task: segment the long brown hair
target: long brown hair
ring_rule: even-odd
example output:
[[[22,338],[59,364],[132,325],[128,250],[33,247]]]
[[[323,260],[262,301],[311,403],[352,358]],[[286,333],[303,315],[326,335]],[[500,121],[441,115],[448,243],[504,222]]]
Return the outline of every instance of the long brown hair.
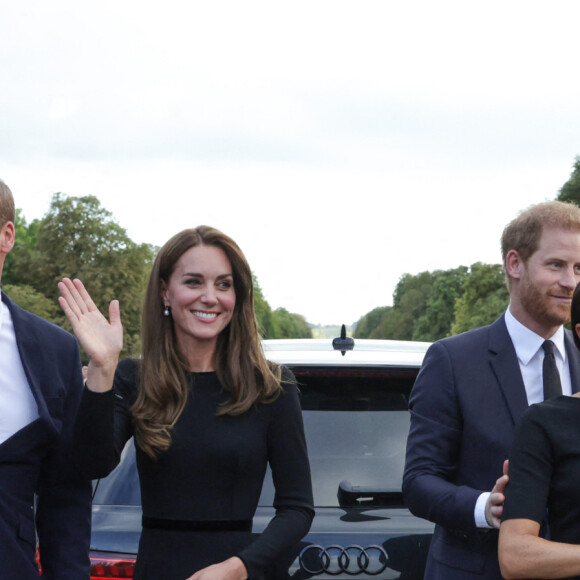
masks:
[[[261,348],[254,308],[252,274],[244,255],[236,243],[220,231],[208,226],[201,226],[175,234],[160,250],[155,260],[146,291],[142,322],[142,357],[138,396],[131,409],[137,443],[152,459],[171,445],[171,431],[184,409],[188,395],[188,364],[177,343],[171,317],[164,316],[161,290],[163,281],[167,285],[180,257],[191,248],[200,245],[214,246],[223,250],[231,263],[236,299],[235,309],[230,323],[218,337],[215,355],[216,373],[221,384],[231,395],[218,411],[218,415],[239,415],[247,411],[255,402],[272,402],[281,392],[281,369],[266,360]]]

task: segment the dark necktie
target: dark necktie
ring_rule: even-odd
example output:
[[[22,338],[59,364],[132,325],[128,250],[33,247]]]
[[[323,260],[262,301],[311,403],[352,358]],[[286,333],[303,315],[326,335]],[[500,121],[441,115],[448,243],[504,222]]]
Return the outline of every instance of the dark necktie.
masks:
[[[554,352],[554,345],[552,341],[547,340],[541,345],[545,352],[543,363],[543,373],[544,401],[562,394],[562,391],[560,378],[556,363]]]

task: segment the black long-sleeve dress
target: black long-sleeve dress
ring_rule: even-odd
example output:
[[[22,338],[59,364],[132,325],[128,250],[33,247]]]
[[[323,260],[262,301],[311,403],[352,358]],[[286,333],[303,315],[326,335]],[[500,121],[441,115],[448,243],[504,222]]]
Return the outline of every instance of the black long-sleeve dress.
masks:
[[[216,416],[217,407],[228,398],[215,373],[192,373],[189,378],[190,393],[184,410],[173,429],[171,447],[154,461],[137,447],[137,459],[143,507],[143,528],[137,561],[136,578],[147,579],[183,580],[202,568],[235,555],[242,559],[251,579],[269,578],[269,566],[307,533],[314,515],[309,466],[297,388],[289,371],[284,369],[283,392],[273,403],[257,404],[240,416]],[[112,392],[104,395],[86,392],[83,423],[95,424],[95,415],[104,415],[114,400],[114,442],[100,444],[115,448],[114,460],[109,459],[108,471],[113,467],[125,443],[133,433],[130,408],[136,397],[138,362],[132,358],[119,363]],[[271,467],[276,491],[274,503],[276,514],[261,536],[251,536],[251,521],[256,509],[268,461]],[[90,461],[103,463],[101,449],[92,449],[85,457]]]
[[[551,540],[580,545],[580,397],[561,396],[529,407],[519,421],[510,455],[509,474],[510,479],[505,492],[506,497],[502,520],[523,518],[541,523],[548,519]],[[580,575],[573,578],[580,580]]]

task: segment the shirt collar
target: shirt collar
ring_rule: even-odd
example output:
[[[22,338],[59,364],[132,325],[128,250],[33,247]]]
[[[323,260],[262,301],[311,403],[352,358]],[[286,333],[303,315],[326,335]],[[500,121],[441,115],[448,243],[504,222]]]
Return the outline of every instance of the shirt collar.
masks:
[[[509,335],[514,345],[518,359],[526,366],[541,347],[545,339],[534,332],[518,321],[513,315],[508,307],[505,314],[505,321]],[[566,352],[564,340],[564,329],[561,325],[550,339],[554,344],[563,361],[566,362]]]

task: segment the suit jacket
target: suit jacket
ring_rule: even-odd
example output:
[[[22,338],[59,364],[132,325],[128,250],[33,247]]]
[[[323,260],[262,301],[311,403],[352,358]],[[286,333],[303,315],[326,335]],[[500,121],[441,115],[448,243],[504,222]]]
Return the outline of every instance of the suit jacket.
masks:
[[[89,575],[89,562],[88,553],[90,537],[91,499],[91,482],[80,477],[70,458],[70,449],[76,415],[83,388],[79,351],[76,339],[60,328],[20,308],[2,293],[2,301],[7,305],[12,317],[18,350],[29,385],[38,406],[39,418],[16,433],[0,445],[0,580],[38,580],[38,569],[35,563],[35,548],[38,540],[44,580],[87,580]]]
[[[526,393],[516,353],[502,316],[494,324],[436,342],[428,350],[410,397],[411,422],[403,481],[404,498],[413,514],[437,523],[429,553],[425,578],[429,580],[447,580],[475,578],[501,580],[497,554],[497,531],[476,529],[474,518],[475,504],[481,493],[491,490],[502,471],[503,461],[507,459],[517,421],[528,405]],[[580,388],[580,354],[574,345],[571,333],[566,331],[565,342],[574,393]]]

